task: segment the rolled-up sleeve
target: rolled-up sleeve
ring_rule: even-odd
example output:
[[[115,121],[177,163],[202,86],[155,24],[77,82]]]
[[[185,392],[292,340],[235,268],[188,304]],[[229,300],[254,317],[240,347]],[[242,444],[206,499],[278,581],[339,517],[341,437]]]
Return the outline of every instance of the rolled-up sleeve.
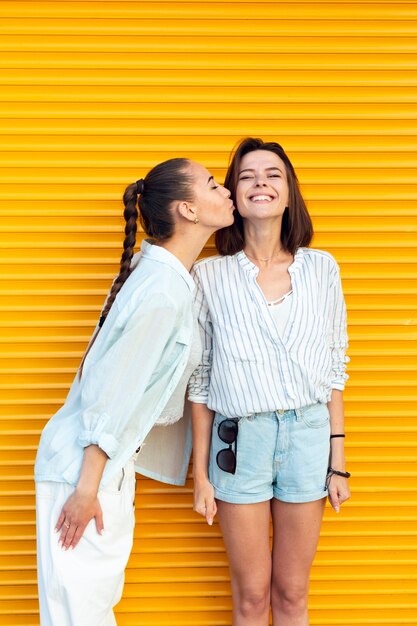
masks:
[[[83,448],[93,444],[98,446],[111,458],[115,456],[119,450],[121,435],[129,431],[134,438],[137,433],[137,422],[141,414],[141,403],[148,388],[154,382],[163,354],[164,361],[175,362],[175,351],[178,347],[175,330],[178,326],[177,315],[173,304],[162,294],[154,296],[150,302],[142,303],[130,317],[118,338],[100,358],[84,368],[81,384],[82,423],[78,442]]]
[[[345,370],[350,359],[346,354],[348,344],[346,306],[343,294],[339,268],[336,266],[334,270],[330,290],[330,314],[329,337],[329,343],[331,354],[332,371],[331,372],[331,385],[332,389],[343,391],[348,377]]]
[[[212,363],[213,328],[208,305],[201,283],[198,273],[198,268],[193,268],[192,275],[196,283],[195,300],[194,304],[199,326],[203,349],[202,355],[202,359],[199,365],[194,371],[190,379],[188,387],[188,399],[193,402],[207,404],[209,391]]]

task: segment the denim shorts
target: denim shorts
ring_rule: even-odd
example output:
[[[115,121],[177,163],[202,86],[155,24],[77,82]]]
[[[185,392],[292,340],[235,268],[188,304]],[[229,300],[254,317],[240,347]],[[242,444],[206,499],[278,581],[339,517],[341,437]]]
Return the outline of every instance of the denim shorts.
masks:
[[[218,437],[218,424],[226,418],[216,413],[213,423],[209,468],[209,477],[215,491],[215,498],[226,502],[245,504],[256,503],[276,498],[284,502],[299,503],[317,500],[328,495],[325,486],[330,450],[330,420],[327,405],[319,403],[293,410],[280,410],[264,413],[259,413],[238,419],[238,433],[236,445],[236,458],[237,462],[235,475],[219,469],[216,460],[217,452],[229,446]],[[235,451],[235,443],[231,447]]]

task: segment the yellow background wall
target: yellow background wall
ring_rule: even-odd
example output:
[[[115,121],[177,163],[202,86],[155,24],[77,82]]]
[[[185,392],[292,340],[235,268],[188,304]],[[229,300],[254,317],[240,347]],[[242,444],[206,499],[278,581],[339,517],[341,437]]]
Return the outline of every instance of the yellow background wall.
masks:
[[[272,2],[101,1],[0,2],[0,210],[1,214],[0,367],[0,625],[37,625],[33,464],[39,434],[47,418],[61,406],[118,264],[122,239],[121,198],[125,185],[144,175],[153,164],[171,156],[185,155],[202,162],[222,181],[231,147],[247,133],[281,141],[294,161],[316,227],[314,245],[332,252],[340,263],[349,312],[351,376],[346,394],[347,448],[353,497],[338,517],[327,507],[311,585],[311,623],[318,626],[416,624],[417,505],[416,324],[417,285],[416,122],[417,2],[359,1],[343,2]],[[150,480],[139,479],[136,540],[118,613],[119,626],[229,626],[231,602],[226,559],[217,524],[210,529],[192,512],[191,481],[182,489],[171,489]]]

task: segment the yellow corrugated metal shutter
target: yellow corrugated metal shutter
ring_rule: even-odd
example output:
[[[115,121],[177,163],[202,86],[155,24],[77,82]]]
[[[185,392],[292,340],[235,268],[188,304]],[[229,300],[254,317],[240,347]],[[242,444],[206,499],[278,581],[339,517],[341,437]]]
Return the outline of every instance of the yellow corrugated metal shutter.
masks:
[[[346,394],[347,444],[353,498],[338,517],[327,507],[311,585],[311,623],[318,626],[416,624],[417,503],[416,324],[417,285],[416,124],[417,2],[297,2],[129,2],[125,1],[0,1],[0,210],[1,214],[0,367],[1,387],[0,452],[0,625],[38,625],[36,590],[33,464],[39,434],[47,418],[61,406],[118,264],[122,239],[121,196],[125,185],[143,175],[153,164],[171,156],[186,155],[203,162],[222,180],[231,148],[240,137],[248,134],[281,141],[293,159],[316,226],[315,246],[331,251],[340,263],[349,312],[351,376]],[[140,478],[138,485],[136,540],[118,613],[119,626],[225,626],[231,623],[227,563],[218,526],[209,529],[192,510],[191,481],[181,490]]]

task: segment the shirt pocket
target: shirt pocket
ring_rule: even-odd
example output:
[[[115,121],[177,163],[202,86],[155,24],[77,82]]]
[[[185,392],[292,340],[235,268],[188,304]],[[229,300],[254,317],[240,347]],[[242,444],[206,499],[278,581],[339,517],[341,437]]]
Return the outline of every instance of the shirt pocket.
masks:
[[[163,363],[163,368],[170,368],[175,362],[179,362],[181,356],[187,349],[190,343],[191,338],[191,334],[188,329],[181,328],[176,336],[174,347],[167,357],[167,358]]]
[[[176,343],[178,343],[184,345],[189,345],[192,334],[187,328],[182,328],[177,332]]]
[[[161,356],[159,363],[152,376],[148,385],[148,389],[162,376],[169,372],[174,368],[179,365],[181,358],[185,351],[187,351],[191,337],[191,333],[186,329],[180,329],[176,334],[174,339],[170,342],[169,346]]]
[[[217,323],[217,330],[215,326],[216,343],[225,360],[237,363],[260,363],[262,360],[262,353],[258,338],[253,329],[253,324],[242,314],[237,313],[225,318],[220,318]],[[259,321],[253,323],[259,325]]]
[[[104,487],[100,489],[99,494],[107,494],[120,495],[122,490],[123,485],[125,480],[126,473],[124,467],[117,472],[115,477]]]

